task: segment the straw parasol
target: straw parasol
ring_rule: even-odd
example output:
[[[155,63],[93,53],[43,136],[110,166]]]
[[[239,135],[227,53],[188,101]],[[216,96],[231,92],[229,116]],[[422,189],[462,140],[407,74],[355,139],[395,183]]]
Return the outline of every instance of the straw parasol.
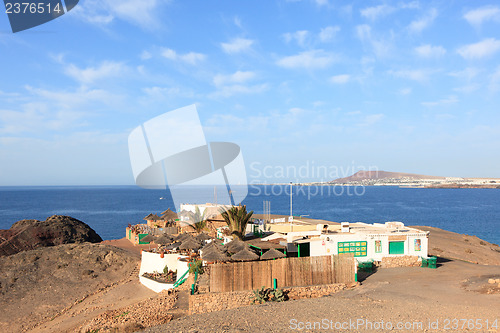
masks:
[[[161,235],[163,236],[158,237],[155,241],[156,244],[161,245],[166,245],[171,244],[173,239],[169,236],[165,234]]]
[[[213,241],[209,243],[202,248],[200,249],[203,251],[209,250],[213,248],[217,248],[216,249],[221,251],[225,251],[225,249],[224,245],[221,244],[216,241]]]
[[[236,239],[233,240],[225,245],[226,248],[228,252],[232,253],[236,253],[240,251],[245,248],[249,248],[248,244],[236,238]]]
[[[201,233],[195,237],[197,240],[203,242],[207,240],[210,240],[211,238],[208,234],[204,233]]]
[[[190,234],[186,233],[182,233],[178,235],[173,239],[176,241],[181,241],[181,242],[185,240],[187,240],[188,237],[193,237]]]
[[[183,250],[186,249],[196,250],[200,249],[201,246],[199,242],[198,242],[193,239],[188,239],[184,241],[183,241],[181,245],[180,244],[179,249]]]
[[[162,214],[161,217],[166,221],[173,221],[178,218],[178,215],[169,208],[167,210],[161,213]]]
[[[171,244],[167,246],[166,245],[166,250],[172,250],[179,247],[182,243],[180,242],[175,242]]]
[[[282,252],[274,248],[271,248],[271,249],[264,253],[260,258],[264,260],[269,259],[283,258],[287,256]]]
[[[156,237],[151,234],[148,234],[148,235],[142,238],[141,241],[151,243],[149,242],[155,241]]]
[[[208,250],[203,252],[202,259],[203,260],[213,262],[218,261],[223,262],[230,261],[231,259],[227,254],[218,249],[214,247],[212,247],[212,248]]]
[[[233,255],[231,257],[232,260],[243,261],[249,261],[258,260],[259,258],[259,256],[252,251],[247,247],[245,247],[245,248]]]
[[[151,213],[149,214],[145,217],[142,219],[147,220],[153,216],[153,214]]]

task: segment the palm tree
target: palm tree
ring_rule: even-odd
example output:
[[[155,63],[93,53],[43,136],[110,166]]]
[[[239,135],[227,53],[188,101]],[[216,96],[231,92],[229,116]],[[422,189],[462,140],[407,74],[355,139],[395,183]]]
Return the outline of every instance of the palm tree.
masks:
[[[205,218],[204,217],[204,212],[202,215],[197,205],[194,212],[196,213],[191,213],[190,216],[191,223],[189,224],[197,233],[201,233],[206,227],[207,226],[207,222]]]
[[[241,240],[243,240],[248,222],[253,214],[253,210],[247,214],[246,205],[233,206],[229,209],[221,212],[223,218],[230,229],[232,235],[236,237]]]

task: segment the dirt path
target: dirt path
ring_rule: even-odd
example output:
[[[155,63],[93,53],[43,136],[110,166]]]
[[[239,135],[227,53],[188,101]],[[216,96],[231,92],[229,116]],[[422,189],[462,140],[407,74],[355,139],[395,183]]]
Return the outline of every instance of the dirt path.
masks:
[[[301,332],[370,332],[383,322],[383,329],[378,331],[389,331],[388,326],[408,325],[403,331],[414,332],[500,332],[500,289],[487,284],[490,276],[500,276],[500,266],[486,266],[457,261],[441,262],[439,269],[419,268],[394,268],[382,269],[367,278],[359,287],[319,299],[307,299],[274,304],[255,305],[242,308],[212,313],[187,316],[158,327],[148,329],[143,332],[289,332],[304,328]],[[470,327],[454,327],[453,319],[474,319],[468,322]],[[486,319],[489,326],[497,320],[498,328],[486,328]],[[336,329],[334,325],[343,325],[346,329]],[[487,294],[489,290],[497,293]],[[460,320],[458,325],[464,324]]]

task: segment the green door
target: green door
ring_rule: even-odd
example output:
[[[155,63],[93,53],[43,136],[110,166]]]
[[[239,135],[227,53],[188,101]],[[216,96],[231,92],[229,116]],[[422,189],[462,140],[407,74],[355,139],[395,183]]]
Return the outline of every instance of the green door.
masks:
[[[389,242],[389,254],[404,254],[404,241],[399,241],[397,242]]]

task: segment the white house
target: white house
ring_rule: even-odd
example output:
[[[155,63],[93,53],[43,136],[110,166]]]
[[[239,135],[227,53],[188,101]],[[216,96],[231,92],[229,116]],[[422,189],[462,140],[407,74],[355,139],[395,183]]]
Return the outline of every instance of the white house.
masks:
[[[407,255],[428,258],[428,232],[404,226],[403,222],[392,222],[368,224],[359,222],[355,223],[347,223],[343,222],[342,225],[329,225],[325,228],[321,224],[317,226],[317,232],[308,232],[301,237],[294,236],[293,243],[297,244],[298,256],[317,256],[335,254],[343,254],[352,253],[359,262],[374,260],[375,261],[381,261],[383,257],[389,257]]]

